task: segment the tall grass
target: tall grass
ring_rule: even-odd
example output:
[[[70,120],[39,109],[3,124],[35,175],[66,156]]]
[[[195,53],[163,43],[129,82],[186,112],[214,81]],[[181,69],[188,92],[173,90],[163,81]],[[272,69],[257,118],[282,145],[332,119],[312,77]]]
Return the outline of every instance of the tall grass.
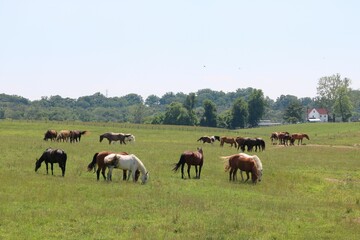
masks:
[[[358,239],[360,235],[360,173],[359,169],[360,131],[359,124],[303,124],[232,131],[210,128],[96,123],[0,121],[0,144],[1,148],[0,165],[0,239],[157,239]],[[237,153],[236,148],[220,147],[218,142],[213,145],[195,142],[202,135],[254,136],[263,137],[267,142],[266,151],[256,153],[262,159],[264,170],[263,181],[256,185],[239,182],[229,182],[229,176],[224,171],[224,162],[218,157]],[[121,170],[114,170],[112,182],[96,181],[96,174],[85,171],[95,152],[103,150],[126,151],[138,156],[150,172],[150,181],[145,185],[122,181]],[[201,178],[181,180],[180,173],[173,173],[171,169],[184,150],[194,150],[199,146],[203,147],[205,160]],[[61,169],[54,165],[54,176],[46,174],[44,165],[35,173],[35,161],[48,146],[62,148],[68,153],[68,159],[65,177],[61,177]],[[74,144],[42,141],[44,132],[50,128],[89,130],[79,143]],[[301,146],[284,147],[270,144],[269,138],[271,131],[307,132],[311,137]],[[99,135],[107,131],[130,132],[136,136],[135,144],[122,145],[99,142]],[[191,173],[194,177],[194,168]]]

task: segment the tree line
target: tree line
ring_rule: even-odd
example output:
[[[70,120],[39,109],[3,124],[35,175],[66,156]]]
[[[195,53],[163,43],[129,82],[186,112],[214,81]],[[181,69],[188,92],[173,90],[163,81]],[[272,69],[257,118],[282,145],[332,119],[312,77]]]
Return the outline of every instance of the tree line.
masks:
[[[330,121],[358,121],[360,117],[360,91],[350,88],[351,81],[346,78],[342,79],[339,74],[330,76],[319,79],[317,90],[318,94],[315,98],[306,97],[302,99],[292,95],[282,95],[275,100],[265,97],[261,89],[250,88],[238,89],[233,92],[214,91],[210,89],[202,89],[189,94],[169,92],[160,97],[153,95],[148,96],[145,100],[140,95],[132,93],[119,97],[107,97],[98,92],[89,96],[82,96],[77,99],[65,98],[58,96],[43,97],[39,100],[31,101],[20,96],[0,94],[0,119],[33,120],[68,121],[99,122],[124,122],[144,124],[159,124],[182,125],[215,127],[232,129],[239,128],[255,127],[259,125],[260,120],[264,119],[279,123],[292,123],[303,122],[307,120],[307,110],[314,108],[326,108],[330,113]]]

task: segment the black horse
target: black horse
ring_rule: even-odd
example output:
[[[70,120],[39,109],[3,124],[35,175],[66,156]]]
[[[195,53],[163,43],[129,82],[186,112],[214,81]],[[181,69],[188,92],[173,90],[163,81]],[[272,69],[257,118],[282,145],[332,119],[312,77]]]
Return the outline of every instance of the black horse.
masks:
[[[258,150],[260,151],[264,151],[265,149],[265,142],[263,139],[259,138],[237,138],[237,141],[240,147],[243,152],[245,151],[245,147],[247,147],[247,151],[250,152],[254,151],[253,150],[257,152]]]
[[[48,163],[52,164],[51,165],[51,169],[52,173],[53,176],[53,165],[54,163],[58,163],[62,171],[62,175],[64,178],[65,172],[66,162],[67,158],[67,154],[61,149],[55,149],[49,148],[45,150],[41,156],[40,159],[37,160],[35,164],[35,172],[40,168],[43,161],[45,161],[47,174],[48,174]]]

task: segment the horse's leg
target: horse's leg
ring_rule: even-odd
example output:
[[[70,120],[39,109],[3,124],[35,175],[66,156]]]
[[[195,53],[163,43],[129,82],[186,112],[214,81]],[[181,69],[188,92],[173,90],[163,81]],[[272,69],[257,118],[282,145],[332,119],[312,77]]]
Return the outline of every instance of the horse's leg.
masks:
[[[238,169],[236,167],[233,172],[233,180],[234,182],[236,177],[237,171]]]
[[[243,175],[243,171],[241,170],[240,169],[240,173],[242,181],[244,181]]]
[[[246,171],[247,179],[245,181],[246,183],[249,179],[249,173],[250,172]]]
[[[233,168],[230,168],[229,175],[229,181],[233,180],[232,179]]]
[[[201,164],[199,167],[199,172],[198,179],[200,179],[201,172],[202,166]]]
[[[185,163],[183,163],[181,167],[182,179],[184,179],[184,169]]]
[[[45,162],[46,166],[46,171],[48,175],[48,164],[49,163]]]
[[[96,171],[97,177],[98,182],[99,181],[100,173],[101,169],[98,165],[98,167]],[[105,177],[105,179],[106,179],[106,178]]]
[[[198,178],[198,168],[196,164],[195,167],[196,177],[194,178]]]
[[[127,174],[126,170],[123,170],[123,180],[127,180]]]
[[[187,168],[188,176],[189,180],[191,178],[190,175],[190,171],[191,165],[188,164],[188,170]]]
[[[107,168],[109,168],[107,175],[107,179],[108,181],[112,181],[112,173],[113,167],[112,166]],[[104,167],[103,169],[105,169]]]
[[[106,180],[105,172],[106,170],[106,166],[103,166],[101,169],[102,177],[103,175],[104,180]],[[112,180],[110,175],[110,182]]]
[[[134,176],[132,176],[133,174],[132,172],[134,171],[130,170],[129,171],[127,178],[127,181],[129,181],[131,175],[132,177],[134,181],[134,178],[135,180]]]
[[[51,168],[52,174],[53,176],[53,163],[49,163],[51,164]]]

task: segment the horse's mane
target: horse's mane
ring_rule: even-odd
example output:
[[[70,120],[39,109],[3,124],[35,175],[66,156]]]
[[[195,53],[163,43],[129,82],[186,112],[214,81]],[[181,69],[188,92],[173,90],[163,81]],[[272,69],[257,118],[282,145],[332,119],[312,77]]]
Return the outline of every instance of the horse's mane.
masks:
[[[132,156],[138,164],[138,168],[139,167],[141,172],[144,173],[148,172],[147,171],[147,170],[143,163],[142,162],[136,155],[132,154],[128,156]]]
[[[253,155],[252,157],[253,159],[256,163],[258,170],[263,170],[262,163],[260,159],[257,155]]]

